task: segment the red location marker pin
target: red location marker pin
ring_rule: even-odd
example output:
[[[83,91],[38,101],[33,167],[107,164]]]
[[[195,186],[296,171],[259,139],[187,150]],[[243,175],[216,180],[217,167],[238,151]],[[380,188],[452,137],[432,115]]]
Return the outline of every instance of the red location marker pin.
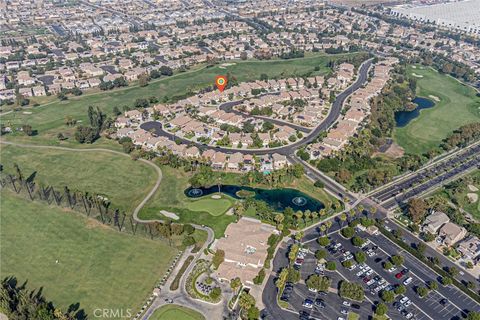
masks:
[[[220,91],[221,92],[223,92],[228,82],[226,77],[221,75],[220,75],[216,77],[215,82],[215,83],[217,87]]]

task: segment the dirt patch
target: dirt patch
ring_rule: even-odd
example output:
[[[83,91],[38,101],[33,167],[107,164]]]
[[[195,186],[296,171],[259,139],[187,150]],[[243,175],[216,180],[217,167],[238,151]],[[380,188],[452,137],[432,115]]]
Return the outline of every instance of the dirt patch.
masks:
[[[227,67],[236,65],[236,63],[224,63],[220,65],[219,68],[224,69],[228,68]]]
[[[381,155],[383,155],[394,159],[402,157],[404,154],[404,149],[394,142],[392,142],[388,148],[383,152],[376,152],[371,156],[373,157]]]
[[[110,227],[93,218],[88,218],[86,222],[86,226],[88,229],[101,228],[106,229],[110,229]]]
[[[169,218],[174,220],[178,220],[179,218],[176,214],[165,210],[161,210],[160,213],[165,216]]]

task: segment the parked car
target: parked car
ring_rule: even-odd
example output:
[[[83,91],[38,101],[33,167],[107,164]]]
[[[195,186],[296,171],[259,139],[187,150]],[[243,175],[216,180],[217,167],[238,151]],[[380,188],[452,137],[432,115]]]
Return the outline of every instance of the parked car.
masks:
[[[409,284],[413,281],[413,278],[411,277],[409,277],[403,281],[403,283],[405,286]]]
[[[404,274],[402,272],[398,272],[400,273],[395,274],[395,276],[397,279],[401,279],[402,278]]]
[[[302,305],[304,307],[309,309],[313,308],[313,301],[309,299],[305,299]]]
[[[341,303],[345,306],[350,307],[351,305],[352,304],[348,301],[345,300]]]

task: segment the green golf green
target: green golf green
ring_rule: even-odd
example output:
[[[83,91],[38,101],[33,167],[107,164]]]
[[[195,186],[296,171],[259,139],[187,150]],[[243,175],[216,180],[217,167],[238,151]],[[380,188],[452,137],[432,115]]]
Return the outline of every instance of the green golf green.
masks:
[[[165,305],[158,309],[153,313],[149,319],[154,320],[205,320],[204,316],[198,312],[188,308],[182,306],[176,305]]]

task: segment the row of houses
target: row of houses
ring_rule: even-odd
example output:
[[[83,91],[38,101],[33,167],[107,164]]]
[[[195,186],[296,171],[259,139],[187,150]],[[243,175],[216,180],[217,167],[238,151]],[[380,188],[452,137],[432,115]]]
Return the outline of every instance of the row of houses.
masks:
[[[389,79],[389,74],[395,64],[399,61],[395,58],[388,58],[375,65],[373,69],[373,76],[366,86],[354,92],[347,103],[348,110],[346,112],[334,127],[330,129],[326,137],[320,142],[309,145],[307,149],[312,159],[316,159],[329,156],[343,148],[348,142],[350,138],[354,136],[361,127],[363,122],[370,115],[370,107],[369,103],[370,99],[379,94],[383,88],[387,83]]]
[[[480,264],[480,239],[477,237],[472,235],[468,236],[467,230],[463,227],[451,222],[447,214],[440,211],[432,211],[430,215],[425,220],[422,226],[422,231],[427,232],[436,236],[436,242],[450,248],[454,247],[461,255],[463,260],[466,262],[471,262],[475,265]]]
[[[184,144],[178,144],[171,140],[165,137],[156,137],[150,132],[140,128],[136,129],[129,127],[125,127],[117,130],[115,136],[119,139],[126,137],[130,138],[134,145],[138,146],[145,150],[159,152],[168,151],[180,157],[190,159],[200,159],[206,161],[215,170],[241,171],[245,172],[259,168],[262,172],[266,172],[281,169],[289,165],[287,158],[283,155],[275,153],[268,155],[261,156],[258,161],[251,155],[238,152],[232,153],[226,153],[210,149],[205,150],[203,153],[195,146],[188,146]]]

